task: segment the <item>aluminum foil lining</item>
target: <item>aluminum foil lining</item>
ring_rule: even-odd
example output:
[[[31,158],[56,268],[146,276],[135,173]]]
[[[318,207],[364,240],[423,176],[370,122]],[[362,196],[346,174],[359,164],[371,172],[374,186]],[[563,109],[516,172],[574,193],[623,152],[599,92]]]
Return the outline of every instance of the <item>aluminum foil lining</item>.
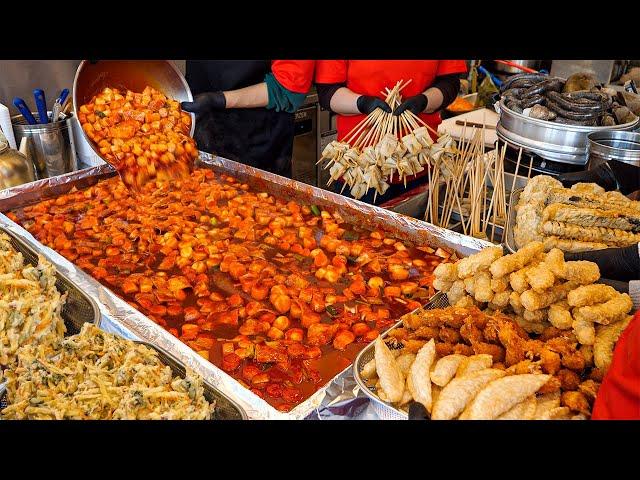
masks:
[[[292,419],[346,417],[355,417],[365,408],[367,401],[357,387],[349,366],[311,396],[287,413],[279,411],[251,392],[222,370],[203,358],[185,344],[145,316],[55,251],[41,244],[27,231],[0,213],[0,224],[34,247],[82,289],[97,301],[108,330],[129,337],[133,336],[152,343],[164,349],[200,374],[216,387],[240,404],[250,419]],[[212,169],[217,172],[233,176],[255,188],[283,197],[327,207],[339,212],[343,217],[372,229],[380,228],[401,239],[435,247],[449,247],[464,255],[475,253],[491,243],[454,232],[396,213],[226,159],[201,152],[198,166]],[[0,191],[0,211],[4,212],[66,193],[75,187],[79,189],[94,185],[101,179],[108,178],[116,174],[110,165],[101,165],[52,178],[48,178]]]

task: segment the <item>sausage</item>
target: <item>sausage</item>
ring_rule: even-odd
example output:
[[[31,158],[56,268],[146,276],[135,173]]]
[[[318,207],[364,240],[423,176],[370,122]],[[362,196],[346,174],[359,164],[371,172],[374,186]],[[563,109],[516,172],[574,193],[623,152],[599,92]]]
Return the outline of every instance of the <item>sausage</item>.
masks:
[[[569,99],[564,95],[557,92],[552,91],[547,93],[547,99],[556,103],[562,108],[568,111],[580,113],[591,113],[602,114],[606,109],[605,104],[591,101],[591,103],[579,102]]]
[[[522,103],[518,100],[514,98],[508,98],[505,102],[505,106],[509,109],[514,111],[518,113],[522,113],[523,110]]]
[[[528,97],[533,95],[542,94],[549,91],[554,91],[558,92],[563,88],[564,83],[561,79],[555,78],[551,78],[538,83],[527,89],[523,92],[523,97]]]
[[[533,95],[529,97],[525,98],[521,100],[521,104],[523,109],[532,107],[535,105],[541,104],[545,102],[545,97],[541,95],[537,94],[538,95]]]
[[[558,115],[555,120],[555,122],[562,124],[574,125],[581,126],[595,126],[596,124],[596,119],[587,120],[583,121],[573,120]]]
[[[503,98],[512,97],[510,96],[514,97],[519,98],[523,96],[523,92],[527,89],[519,88],[512,88],[505,91],[501,94]]]
[[[558,117],[563,117],[570,120],[583,121],[594,121],[603,113],[601,110],[594,112],[581,112],[571,111],[564,108],[551,97],[547,97],[546,106],[558,114]],[[549,92],[552,93],[557,93],[555,92]]]
[[[509,89],[518,86],[513,84],[516,82],[523,81],[529,82],[532,85],[548,78],[548,76],[541,74],[524,73],[518,74],[512,76],[503,82],[501,86],[501,93]]]

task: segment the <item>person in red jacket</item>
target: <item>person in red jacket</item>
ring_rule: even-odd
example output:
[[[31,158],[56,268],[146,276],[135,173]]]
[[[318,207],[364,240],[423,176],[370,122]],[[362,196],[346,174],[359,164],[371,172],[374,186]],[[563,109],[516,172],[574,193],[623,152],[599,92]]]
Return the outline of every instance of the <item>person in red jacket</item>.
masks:
[[[604,378],[597,395],[592,413],[592,420],[640,420],[640,312],[638,312],[619,338],[615,347],[612,362]]]
[[[315,60],[213,60],[195,61],[187,60],[186,65],[186,78],[195,97],[194,102],[184,102],[180,105],[185,110],[196,114],[195,139],[199,149],[214,154],[287,177],[291,177],[291,161],[294,133],[294,113],[303,103],[312,83]]]
[[[393,113],[397,116],[407,109],[419,116],[436,131],[441,119],[439,111],[454,101],[460,88],[459,75],[468,71],[464,60],[318,60],[316,64],[316,72],[315,79],[321,106],[338,114],[337,125],[337,140],[339,141],[370,113],[379,108],[391,113],[391,109],[384,101],[385,96],[382,92],[387,88],[392,89],[399,80],[412,80],[401,92],[403,103],[397,107]],[[396,178],[383,196],[378,195],[375,203],[379,204],[404,192],[405,188],[402,182]],[[426,170],[410,178],[406,190],[426,182]],[[373,189],[361,200],[373,204]],[[335,188],[340,191],[343,184],[338,184]]]

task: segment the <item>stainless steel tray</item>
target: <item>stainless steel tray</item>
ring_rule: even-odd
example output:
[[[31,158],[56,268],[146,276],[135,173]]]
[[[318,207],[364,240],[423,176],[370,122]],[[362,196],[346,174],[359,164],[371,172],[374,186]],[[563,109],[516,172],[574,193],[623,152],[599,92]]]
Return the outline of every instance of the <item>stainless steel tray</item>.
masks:
[[[408,419],[408,414],[389,403],[383,401],[377,396],[375,387],[368,385],[365,379],[361,375],[363,369],[366,364],[374,358],[374,343],[371,343],[363,349],[355,359],[353,367],[353,374],[356,381],[361,390],[371,399],[379,416],[384,419]],[[426,305],[410,313],[415,313],[421,310],[429,310],[448,307],[449,303],[445,293],[439,292],[431,298]],[[402,326],[402,318],[396,324],[384,332],[381,337],[389,347],[394,346],[385,340],[391,330]]]
[[[514,229],[516,222],[516,208],[520,196],[524,189],[514,189],[511,193],[509,202],[507,223],[503,242],[512,254],[518,250],[515,240],[514,233]]]
[[[67,328],[67,335],[72,335],[78,333],[84,323],[92,323],[99,325],[101,317],[99,309],[96,301],[85,293],[69,279],[56,268],[56,288],[62,293],[67,293],[67,299],[62,309],[61,314]],[[10,242],[13,248],[22,254],[26,262],[34,266],[38,264],[38,255],[34,247],[25,242],[10,231],[0,226],[0,232],[6,234],[11,238]]]
[[[471,254],[493,244],[482,240],[476,239],[371,205],[222,158],[201,152],[198,166],[211,169],[220,174],[233,176],[255,188],[308,204],[312,203],[339,212],[342,216],[367,228],[385,230],[400,239],[436,247],[447,247],[456,250],[462,257]],[[0,214],[0,225],[5,225],[25,238],[29,238],[75,278],[86,291],[99,301],[116,321],[123,324],[136,335],[159,346],[192,368],[218,389],[234,399],[244,408],[250,418],[273,419],[304,419],[322,404],[326,389],[332,384],[331,380],[287,414],[278,411],[213,364],[203,358],[178,339],[143,315],[52,249],[38,243],[26,230]],[[117,175],[111,166],[102,165],[62,176],[43,180],[5,190],[0,192],[0,211],[4,212],[63,194],[74,188],[82,189],[95,184],[100,180]],[[353,368],[349,366],[335,375],[334,379]]]

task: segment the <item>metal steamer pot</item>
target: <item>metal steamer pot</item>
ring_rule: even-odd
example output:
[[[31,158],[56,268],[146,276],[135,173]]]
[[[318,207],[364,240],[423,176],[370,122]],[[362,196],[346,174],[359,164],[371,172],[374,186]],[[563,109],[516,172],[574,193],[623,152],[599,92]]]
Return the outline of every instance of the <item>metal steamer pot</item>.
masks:
[[[502,140],[515,146],[520,147],[545,159],[565,163],[584,166],[588,159],[588,135],[593,132],[630,131],[637,127],[640,122],[640,117],[626,124],[611,126],[579,126],[562,124],[528,117],[507,108],[502,98],[497,109],[500,116],[496,129],[497,136]]]
[[[589,165],[589,170],[602,163],[613,160],[629,164],[636,167],[640,167],[640,133],[627,131],[608,131],[604,132],[593,132],[588,135]]]

